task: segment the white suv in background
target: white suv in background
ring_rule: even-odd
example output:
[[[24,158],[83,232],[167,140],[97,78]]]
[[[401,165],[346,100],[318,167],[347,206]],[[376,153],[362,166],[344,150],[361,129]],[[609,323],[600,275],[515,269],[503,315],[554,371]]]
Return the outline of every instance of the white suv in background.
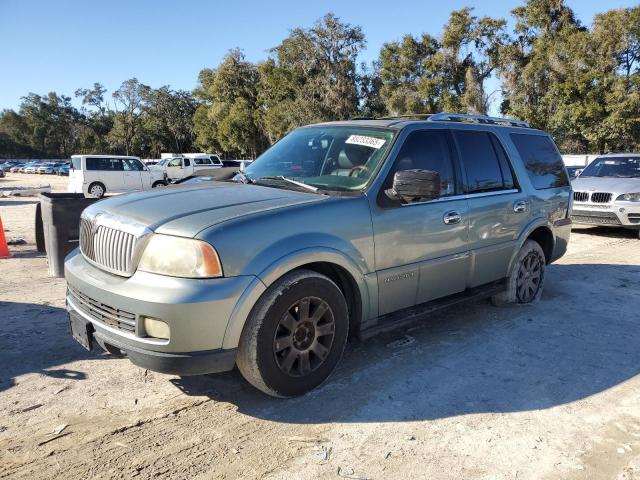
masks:
[[[166,185],[166,181],[163,172],[148,169],[138,157],[110,155],[73,155],[71,159],[71,166],[69,172],[68,192],[83,193],[87,196],[100,198],[107,193],[117,193],[143,190]]]
[[[592,225],[622,227],[637,231],[640,239],[640,153],[602,154],[587,166],[572,183],[574,199],[572,217],[574,223]]]

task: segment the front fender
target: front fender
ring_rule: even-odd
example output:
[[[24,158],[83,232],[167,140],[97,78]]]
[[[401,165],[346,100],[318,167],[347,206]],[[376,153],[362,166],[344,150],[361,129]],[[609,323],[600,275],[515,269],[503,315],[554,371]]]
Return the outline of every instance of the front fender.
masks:
[[[244,325],[254,306],[266,289],[288,272],[307,264],[321,262],[331,263],[340,266],[350,274],[355,281],[361,301],[363,319],[369,318],[370,310],[370,290],[371,286],[367,284],[367,279],[359,264],[342,251],[329,247],[316,246],[304,248],[290,253],[275,260],[260,272],[257,277],[242,295],[233,311],[228,323],[223,342],[223,349],[238,347]]]

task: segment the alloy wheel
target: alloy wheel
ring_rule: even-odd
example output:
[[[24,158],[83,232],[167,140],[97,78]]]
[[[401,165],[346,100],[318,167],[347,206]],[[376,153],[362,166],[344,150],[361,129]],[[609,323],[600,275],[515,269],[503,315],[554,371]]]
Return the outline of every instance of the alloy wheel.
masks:
[[[280,320],[275,333],[273,345],[273,352],[279,369],[288,376],[295,377],[305,376],[316,370],[323,364],[332,348],[335,335],[335,319],[332,309],[326,301],[316,297],[304,297],[290,306]]]
[[[541,285],[542,275],[542,264],[539,255],[534,251],[530,251],[521,262],[519,267],[516,288],[516,292],[517,298],[520,303],[527,303],[533,300],[537,295]]]

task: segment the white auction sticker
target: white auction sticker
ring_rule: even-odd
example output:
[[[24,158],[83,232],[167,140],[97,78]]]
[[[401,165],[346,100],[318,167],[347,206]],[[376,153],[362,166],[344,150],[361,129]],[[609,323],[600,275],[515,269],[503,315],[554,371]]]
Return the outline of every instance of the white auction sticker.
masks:
[[[381,148],[386,142],[386,140],[368,136],[358,135],[351,135],[346,141],[345,143],[350,144],[360,145],[367,146],[372,148],[377,149]]]

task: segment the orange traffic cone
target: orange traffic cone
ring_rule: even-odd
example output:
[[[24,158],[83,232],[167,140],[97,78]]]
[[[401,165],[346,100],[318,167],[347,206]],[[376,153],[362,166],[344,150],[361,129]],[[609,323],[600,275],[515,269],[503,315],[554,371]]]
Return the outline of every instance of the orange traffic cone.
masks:
[[[6,258],[10,258],[10,254],[5,236],[2,223],[1,216],[0,218],[0,259]]]

